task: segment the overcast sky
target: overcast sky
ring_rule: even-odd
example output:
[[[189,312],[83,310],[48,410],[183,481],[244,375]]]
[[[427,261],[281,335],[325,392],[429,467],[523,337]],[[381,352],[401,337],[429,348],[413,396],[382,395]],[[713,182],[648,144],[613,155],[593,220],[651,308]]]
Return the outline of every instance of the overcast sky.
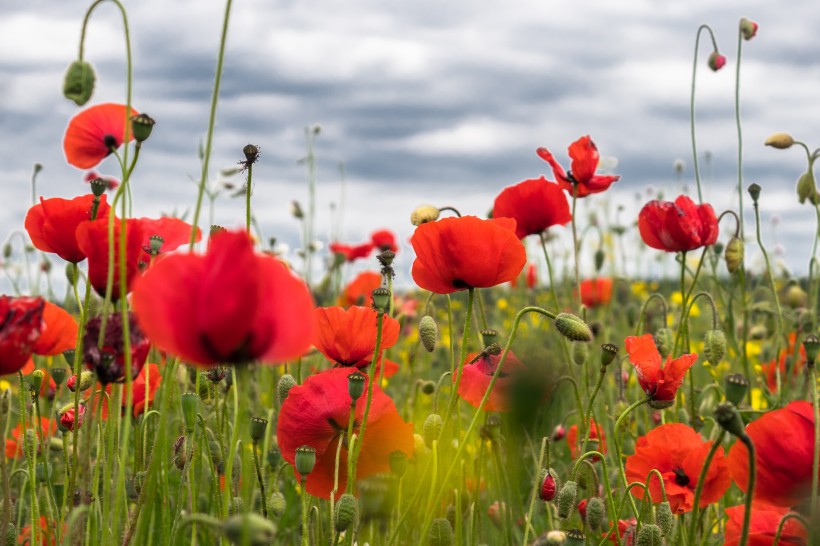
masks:
[[[772,131],[787,131],[810,145],[819,146],[820,52],[820,9],[810,0],[783,2],[714,1],[656,2],[638,0],[569,2],[525,1],[510,2],[466,1],[445,2],[236,0],[232,12],[211,173],[214,184],[220,168],[235,166],[246,143],[260,144],[263,157],[254,170],[254,211],[265,233],[297,247],[299,227],[288,211],[292,200],[307,204],[304,168],[305,128],[318,123],[318,238],[326,244],[330,236],[330,204],[341,202],[339,163],[344,163],[347,183],[342,236],[349,242],[364,241],[373,229],[391,228],[403,239],[398,275],[408,278],[411,261],[409,213],[419,204],[453,205],[466,214],[484,215],[503,186],[552,172],[534,151],[545,145],[567,166],[566,146],[582,135],[591,134],[611,171],[623,176],[608,192],[581,204],[581,209],[609,210],[612,218],[621,204],[620,222],[631,225],[650,187],[671,199],[685,187],[695,197],[689,129],[689,99],[695,34],[700,23],[711,24],[728,65],[717,74],[705,67],[711,44],[705,33],[698,63],[698,147],[712,159],[702,166],[705,198],[719,211],[735,205],[737,139],[733,103],[738,21],[742,15],[760,22],[759,36],[743,45],[741,89],[746,185],[755,181],[763,186],[762,212],[767,245],[779,247],[794,272],[805,274],[815,225],[813,210],[797,204],[793,183],[805,168],[803,152],[766,149],[761,144]],[[134,52],[134,106],[158,121],[132,179],[136,215],[182,212],[193,208],[200,169],[197,149],[205,133],[224,3],[209,0],[127,2]],[[0,233],[20,228],[30,201],[29,177],[35,161],[45,166],[38,179],[39,195],[70,197],[86,191],[81,172],[65,164],[61,143],[66,122],[79,109],[60,95],[64,70],[76,56],[85,4],[77,1],[33,0],[0,4],[0,200]],[[104,4],[92,15],[85,56],[97,68],[97,87],[92,102],[125,102],[123,26],[114,5]],[[216,222],[231,228],[243,224],[242,201],[223,196],[217,201]],[[98,170],[116,176],[111,158]],[[679,157],[686,165],[678,178],[672,166]],[[568,241],[569,229],[555,230]]]

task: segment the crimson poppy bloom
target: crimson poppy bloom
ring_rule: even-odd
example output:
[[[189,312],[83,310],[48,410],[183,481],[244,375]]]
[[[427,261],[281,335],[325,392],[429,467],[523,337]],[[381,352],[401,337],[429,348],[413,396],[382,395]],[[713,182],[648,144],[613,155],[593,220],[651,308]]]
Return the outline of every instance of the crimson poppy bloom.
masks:
[[[625,339],[625,347],[637,374],[640,385],[650,400],[649,405],[655,409],[663,409],[670,406],[674,400],[678,389],[682,384],[686,373],[697,360],[697,354],[685,354],[673,360],[671,355],[668,356],[665,365],[651,334],[645,334],[641,336],[630,336]]]
[[[77,228],[76,235],[79,248],[89,258],[88,273],[89,280],[98,294],[104,297],[108,280],[109,254],[108,219],[101,219],[83,223]],[[136,219],[127,219],[126,224],[126,251],[125,255],[126,287],[126,292],[131,292],[133,280],[139,276],[139,262],[143,236],[140,221]],[[112,300],[117,301],[120,296],[120,241],[122,228],[120,219],[114,219],[114,271],[112,281]]]
[[[479,407],[482,399],[489,386],[492,377],[496,370],[502,354],[494,355],[484,355],[478,358],[480,353],[472,353],[468,355],[463,369],[461,382],[458,389],[458,395],[474,407]],[[507,356],[502,370],[484,407],[484,411],[497,411],[502,412],[509,411],[510,391],[512,384],[512,374],[523,368],[523,364],[511,350]],[[454,384],[458,375],[453,374]]]
[[[594,440],[599,443],[597,447],[589,446],[605,455],[607,450],[605,434],[601,426],[592,419],[590,419],[590,443]],[[574,459],[579,456],[580,444],[584,439],[579,437],[579,429],[578,425],[572,425],[567,432],[567,441],[571,456]],[[597,455],[592,458],[597,461]]]
[[[376,231],[371,234],[371,244],[381,252],[389,250],[395,253],[398,251],[398,247],[396,243],[396,238],[393,232],[385,229]]]
[[[366,371],[372,360],[375,350],[377,330],[377,312],[371,308],[352,306],[347,309],[336,306],[315,309],[317,327],[313,344],[328,360],[340,366],[357,368]],[[380,360],[382,351],[393,346],[398,340],[400,326],[398,321],[384,314],[380,347]],[[393,375],[398,368],[398,364],[384,359],[385,377]]]
[[[360,273],[347,285],[338,299],[338,304],[343,307],[356,306],[372,305],[372,291],[378,288],[382,285],[382,276],[379,272],[365,271]]]
[[[69,262],[78,263],[86,258],[86,254],[79,246],[76,235],[79,226],[90,222],[94,198],[93,193],[73,198],[69,200],[60,198],[40,199],[40,204],[31,207],[26,216],[24,226],[36,248],[45,252],[54,253]],[[96,218],[101,219],[107,217],[110,208],[104,194],[100,199]]]
[[[296,448],[307,445],[316,449],[316,463],[311,473],[307,475],[306,488],[311,495],[329,499],[333,488],[338,442],[342,442],[340,454],[337,497],[344,492],[347,482],[347,431],[351,408],[351,399],[348,393],[348,376],[352,371],[348,368],[332,368],[307,378],[304,383],[293,387],[282,405],[278,418],[277,435],[280,449],[284,459],[294,466]],[[370,411],[357,465],[356,478],[362,479],[375,474],[390,471],[389,459],[391,452],[400,451],[411,457],[414,447],[413,426],[402,419],[393,402],[378,386],[374,384]],[[354,433],[359,433],[366,403],[366,395],[356,401],[354,424]]]
[[[629,482],[637,481],[645,483],[650,471],[655,468],[662,474],[668,501],[673,512],[677,514],[692,511],[696,486],[712,443],[703,441],[699,433],[690,427],[679,423],[673,423],[656,427],[637,440],[635,454],[628,457],[625,464],[626,477]],[[699,506],[704,507],[719,500],[728,488],[731,481],[722,445],[717,449],[705,477]],[[661,487],[656,477],[650,481],[649,491],[653,502],[660,502],[662,495]],[[632,489],[633,496],[642,500],[645,492],[642,488]]]
[[[580,294],[582,303],[586,306],[591,308],[608,304],[611,300],[613,288],[613,279],[608,277],[599,277],[592,279],[586,279],[580,282]]]
[[[621,176],[613,175],[596,175],[595,172],[598,166],[600,157],[597,147],[588,134],[570,145],[568,150],[571,160],[571,170],[567,173],[546,148],[541,147],[536,150],[537,155],[550,164],[559,186],[570,194],[579,197],[585,197],[591,194],[602,192],[608,189],[611,184],[619,180]]]
[[[175,250],[181,246],[189,243],[191,239],[191,234],[195,227],[178,218],[172,217],[161,217],[157,219],[145,218],[138,219],[142,236],[141,247],[144,253],[141,257],[144,261],[149,262],[152,256],[152,238],[158,237],[161,241],[157,254],[169,252]],[[201,240],[201,231],[197,226],[194,241],[197,242]]]
[[[125,138],[126,124],[130,122],[130,117],[137,115],[137,111],[132,108],[130,114],[127,113],[126,105],[109,103],[105,103],[90,107],[78,113],[70,120],[64,136],[63,147],[66,158],[69,164],[81,169],[90,169],[97,165],[115,149],[122,145]],[[134,138],[133,131],[129,129],[129,141]]]
[[[140,325],[156,346],[191,362],[205,366],[221,363],[244,363],[256,360],[277,362],[300,356],[310,347],[314,330],[313,302],[310,293],[302,280],[296,277],[281,263],[271,257],[255,253],[250,239],[244,231],[223,231],[212,236],[206,255],[184,254],[168,255],[159,260],[136,282],[132,302]]]
[[[161,372],[157,364],[151,363],[144,365],[132,383],[133,409],[133,416],[136,417],[144,413],[152,404],[154,400],[154,396],[161,382]],[[107,419],[108,415],[108,398],[104,397],[102,402],[101,419]],[[110,384],[105,387],[105,391],[111,396],[112,389]],[[123,393],[122,405],[124,410],[126,402],[126,397]]]
[[[4,295],[0,297],[0,375],[8,374],[16,372],[24,366],[32,353],[36,342],[44,328],[43,314],[44,310],[44,302],[43,298],[21,297],[15,297]]]
[[[335,254],[343,257],[345,262],[352,262],[358,259],[369,257],[375,246],[370,242],[364,243],[357,245],[353,245],[336,242],[328,244],[329,250]]]
[[[504,217],[516,219],[516,235],[521,239],[529,235],[542,233],[550,227],[556,225],[564,225],[571,221],[570,208],[565,194],[560,186],[543,177],[536,179],[529,179],[504,189],[495,199],[492,217],[497,218]]]
[[[746,431],[755,446],[757,473],[754,495],[754,500],[778,506],[793,506],[808,498],[810,493],[814,447],[814,421],[812,405],[806,401],[793,401],[784,408],[765,413],[747,426]],[[736,442],[729,451],[728,460],[732,478],[741,490],[746,491],[748,487],[748,452],[743,442]]]
[[[753,504],[747,546],[773,546],[775,537],[781,520],[791,510],[787,508],[762,504]],[[728,518],[725,529],[725,539],[724,546],[739,546],[741,538],[744,519],[745,505],[727,507],[725,511]],[[776,546],[806,546],[807,533],[805,527],[795,519],[789,519],[784,526]]]
[[[653,200],[647,203],[639,213],[638,226],[643,241],[652,248],[669,252],[683,252],[714,244],[717,239],[719,231],[718,223],[712,206],[708,204],[697,205],[687,196],[681,195],[673,202]]]
[[[411,239],[416,255],[412,268],[412,275],[417,286],[435,293],[446,294],[470,288],[485,288],[511,281],[521,272],[526,262],[526,253],[523,245],[515,233],[516,220],[508,218],[498,218],[483,220],[473,216],[445,218],[434,222],[425,223],[417,227]]]
[[[10,459],[18,458],[24,456],[24,440],[20,438],[25,434],[19,423],[15,428],[10,431],[10,438],[7,438],[5,444],[5,456]],[[39,423],[39,428],[35,428],[38,436],[41,440],[45,437],[47,437],[56,432],[56,423],[46,418],[40,418]],[[33,424],[37,420],[32,420]]]
[[[83,345],[84,363],[88,369],[94,371],[101,382],[105,384],[125,381],[125,351],[123,322],[121,313],[116,312],[109,315],[106,320],[102,348],[98,347],[98,341],[102,324],[102,316],[93,317],[87,322]],[[151,342],[144,334],[137,322],[133,313],[128,312],[128,321],[132,379],[136,378],[146,361]]]

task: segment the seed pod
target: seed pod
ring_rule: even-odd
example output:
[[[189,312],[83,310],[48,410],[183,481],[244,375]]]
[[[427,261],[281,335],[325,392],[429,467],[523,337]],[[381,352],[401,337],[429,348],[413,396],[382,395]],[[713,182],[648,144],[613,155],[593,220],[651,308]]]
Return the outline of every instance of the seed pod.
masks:
[[[605,519],[606,513],[604,502],[602,498],[598,497],[592,497],[587,504],[587,510],[586,521],[591,530],[598,530],[601,526]]]
[[[704,351],[703,351],[706,361],[712,365],[718,365],[723,358],[726,352],[726,337],[722,330],[712,330],[707,332],[704,338]]]
[[[425,444],[428,448],[432,448],[432,444],[434,440],[438,439],[442,429],[443,423],[442,417],[438,414],[429,414],[423,425],[423,436]]]
[[[271,496],[268,504],[272,514],[277,518],[279,518],[285,513],[287,505],[286,499],[282,493],[276,490]]]
[[[316,462],[316,449],[308,445],[303,445],[296,449],[295,454],[295,460],[294,465],[297,471],[303,478],[312,472]]]
[[[448,520],[443,518],[439,518],[434,520],[433,521],[427,534],[426,541],[427,546],[451,546],[454,541],[454,537],[453,530]]]
[[[656,512],[656,520],[662,535],[667,536],[671,533],[674,523],[674,515],[672,512],[669,501],[660,502]]]
[[[560,519],[567,519],[575,506],[578,486],[575,481],[567,481],[561,489],[559,493],[557,502],[558,506],[558,514]]]
[[[727,269],[730,273],[734,273],[742,266],[745,253],[745,246],[742,240],[736,237],[731,238],[726,247],[724,257],[727,265]]]
[[[585,546],[586,537],[582,530],[578,529],[571,529],[566,532],[566,546]]]
[[[741,374],[731,374],[724,377],[726,399],[733,404],[736,405],[740,404],[746,397],[750,384],[747,378]]]
[[[438,336],[438,331],[437,324],[432,316],[426,315],[419,321],[419,336],[425,349],[429,352],[432,352],[435,348]]]
[[[358,511],[358,502],[355,496],[346,492],[339,499],[336,504],[335,519],[335,530],[340,533],[347,530],[356,520]]]

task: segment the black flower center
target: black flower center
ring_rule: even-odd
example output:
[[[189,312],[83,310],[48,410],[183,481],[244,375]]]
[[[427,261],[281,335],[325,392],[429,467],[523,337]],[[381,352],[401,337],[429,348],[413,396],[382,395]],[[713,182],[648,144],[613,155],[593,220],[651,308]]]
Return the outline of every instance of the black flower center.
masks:
[[[105,134],[103,138],[103,142],[106,147],[109,151],[109,153],[112,148],[116,148],[117,145],[116,140],[114,136],[109,134]]]
[[[682,468],[674,468],[675,478],[675,483],[681,486],[687,486],[690,482],[690,478],[687,476]]]
[[[453,287],[457,288],[458,289],[465,289],[470,288],[470,285],[468,284],[464,281],[460,279],[453,279],[452,283]]]

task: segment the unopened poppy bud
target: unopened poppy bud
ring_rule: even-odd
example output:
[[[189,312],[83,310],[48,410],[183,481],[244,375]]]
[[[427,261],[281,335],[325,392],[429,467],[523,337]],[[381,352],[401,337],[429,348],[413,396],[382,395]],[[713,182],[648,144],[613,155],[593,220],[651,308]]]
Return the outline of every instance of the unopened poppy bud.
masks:
[[[15,526],[13,522],[8,522],[6,527],[6,531],[3,544],[7,546],[16,546],[18,543],[18,537]]]
[[[102,196],[108,188],[108,182],[102,178],[98,177],[93,179],[89,182],[91,190],[94,196],[98,198]]]
[[[674,337],[671,330],[667,328],[660,328],[654,333],[653,337],[655,344],[661,356],[665,358],[670,354],[673,348],[674,341]]]
[[[588,344],[584,342],[576,342],[572,344],[572,358],[574,363],[579,366],[583,364],[588,359],[589,351]]]
[[[288,396],[290,389],[297,385],[294,377],[289,374],[284,374],[280,379],[277,385],[277,396],[280,408]]]
[[[599,497],[594,497],[589,500],[587,505],[586,522],[590,529],[597,530],[602,526],[606,515],[605,505],[603,499]]]
[[[726,337],[722,330],[711,330],[706,333],[704,339],[704,354],[706,361],[710,364],[715,365],[719,364],[725,355],[726,351]]]
[[[419,321],[419,336],[424,347],[428,352],[432,352],[435,348],[438,336],[437,324],[432,316],[426,315]]]
[[[35,395],[39,394],[43,381],[45,377],[45,372],[41,369],[37,369],[30,374],[28,380],[32,387],[33,393]]]
[[[304,213],[299,202],[294,200],[291,203],[290,211],[292,216],[297,219],[301,219],[304,218]]]
[[[181,399],[182,410],[185,424],[186,433],[189,434],[193,433],[196,423],[197,414],[199,410],[199,403],[200,399],[198,394],[190,392],[182,394]]]
[[[663,546],[663,540],[661,530],[657,525],[651,524],[644,524],[638,533],[635,544],[637,546]]]
[[[396,450],[389,455],[389,463],[391,472],[400,478],[403,477],[407,469],[407,455],[403,452],[399,450]]]
[[[779,132],[773,134],[768,137],[764,143],[766,145],[778,149],[787,149],[791,147],[795,142],[793,138],[790,134],[783,132]]]
[[[656,513],[656,520],[662,535],[665,536],[669,535],[672,530],[674,523],[674,515],[671,509],[671,505],[667,500],[658,505]]]
[[[443,418],[438,414],[435,413],[428,415],[423,425],[423,436],[425,444],[428,448],[432,448],[433,441],[438,439],[443,426]]]
[[[556,530],[552,530],[547,533],[544,538],[543,545],[546,546],[561,546],[565,545],[567,540],[567,536],[564,531]]]
[[[601,346],[601,360],[600,358],[601,366],[605,368],[610,365],[614,360],[617,355],[619,349],[616,345],[607,343]]]
[[[92,387],[95,381],[93,372],[88,371],[81,372],[79,381],[78,383],[76,375],[71,376],[67,381],[67,386],[71,392],[75,392],[78,388],[80,392],[82,392]]]
[[[335,519],[335,530],[340,533],[347,530],[356,520],[358,511],[358,503],[356,497],[348,493],[344,493],[337,502],[334,515]]]
[[[410,221],[415,227],[425,223],[437,220],[440,213],[439,209],[430,205],[423,205],[416,208],[411,214]]]
[[[287,507],[287,503],[285,497],[281,492],[277,491],[272,494],[269,500],[268,505],[271,512],[276,518],[280,518],[285,512]]]
[[[726,400],[735,405],[740,404],[746,397],[750,384],[747,378],[743,375],[738,373],[725,376],[725,392]]]
[[[353,404],[361,397],[364,392],[366,383],[366,376],[357,371],[347,376],[348,382],[348,392]]]
[[[81,426],[83,421],[86,410],[85,402],[80,402],[78,408],[79,417],[75,415],[74,403],[68,404],[58,411],[60,425],[66,430],[73,431]]]
[[[383,251],[377,255],[377,259],[383,267],[391,267],[396,255],[393,251],[388,249]]]
[[[555,478],[548,469],[543,479],[539,491],[539,497],[542,501],[547,502],[554,499],[557,491],[557,486]]]
[[[50,369],[50,374],[56,385],[61,385],[65,381],[67,374],[66,368],[58,367]]]
[[[131,117],[133,134],[136,141],[139,143],[143,142],[149,138],[156,122],[151,117],[144,113],[139,114]]]
[[[566,435],[566,430],[564,426],[559,424],[554,427],[551,437],[551,441],[556,442],[562,440]]]
[[[257,146],[252,144],[248,144],[244,146],[242,151],[246,159],[246,165],[254,164],[258,160],[260,153],[260,148]]]
[[[433,520],[428,531],[425,544],[428,546],[451,546],[454,542],[454,535],[452,527],[449,521],[444,518],[439,518],[434,520]]]
[[[267,546],[274,543],[276,536],[276,527],[273,522],[262,516],[253,512],[249,512],[235,515],[227,519],[223,525],[223,533],[228,540],[237,545],[252,546]]]
[[[295,466],[298,473],[304,478],[313,471],[316,461],[316,449],[308,445],[304,445],[296,449],[295,456]]]
[[[756,22],[750,20],[744,17],[740,19],[739,28],[744,40],[749,40],[756,36],[759,26]]]
[[[80,60],[76,60],[70,64],[64,76],[63,91],[64,97],[72,101],[78,106],[83,106],[89,101],[93,93],[95,82],[95,74],[92,64]]]
[[[605,252],[599,248],[595,253],[594,258],[595,270],[598,274],[601,270],[605,260]]]
[[[806,354],[806,358],[809,365],[813,365],[817,361],[818,352],[820,352],[820,340],[817,336],[813,335],[809,335],[804,339],[803,344],[804,349]]]
[[[253,443],[258,444],[264,437],[267,428],[268,422],[267,420],[262,418],[256,417],[252,417],[250,421],[250,435]]]
[[[484,345],[487,346],[495,342],[495,341],[498,336],[498,332],[493,329],[486,329],[481,331],[481,334]]]
[[[421,392],[427,395],[432,395],[436,390],[436,382],[427,380],[429,381],[424,381],[421,385]]]
[[[726,247],[724,257],[726,262],[727,270],[731,273],[735,273],[741,266],[744,260],[745,248],[743,241],[738,237],[731,238]]]
[[[723,68],[726,64],[727,60],[725,56],[721,55],[716,49],[710,55],[708,59],[708,65],[711,70],[716,72]]]
[[[793,309],[795,309],[806,306],[808,295],[798,284],[794,283],[787,288],[785,294],[785,303]]]
[[[587,324],[583,320],[576,316],[568,313],[559,313],[554,320],[555,325],[558,331],[565,337],[573,341],[591,341],[593,337],[591,332]]]
[[[571,529],[566,532],[566,546],[584,546],[586,542],[586,537],[582,530],[578,529]]]
[[[3,257],[7,259],[11,257],[12,252],[12,248],[11,244],[7,243],[3,245]]]
[[[244,501],[242,497],[237,496],[233,497],[232,501],[229,505],[228,511],[229,517],[237,514],[242,514],[244,511]]]
[[[804,204],[806,200],[813,204],[818,204],[818,196],[814,176],[811,170],[807,172],[803,173],[798,180],[796,188],[800,204]]]
[[[576,481],[567,481],[560,490],[557,501],[559,518],[564,519],[568,518],[576,504],[577,492],[578,486]]]
[[[760,185],[756,183],[754,183],[749,186],[747,191],[755,204],[757,203],[762,189]]]
[[[372,291],[371,296],[372,294],[374,308],[379,312],[383,313],[387,312],[390,303],[391,293],[389,289],[383,287],[379,287]]]
[[[745,428],[741,417],[734,404],[729,402],[725,402],[718,405],[714,412],[715,419],[722,428],[731,434],[737,437],[746,437]]]

